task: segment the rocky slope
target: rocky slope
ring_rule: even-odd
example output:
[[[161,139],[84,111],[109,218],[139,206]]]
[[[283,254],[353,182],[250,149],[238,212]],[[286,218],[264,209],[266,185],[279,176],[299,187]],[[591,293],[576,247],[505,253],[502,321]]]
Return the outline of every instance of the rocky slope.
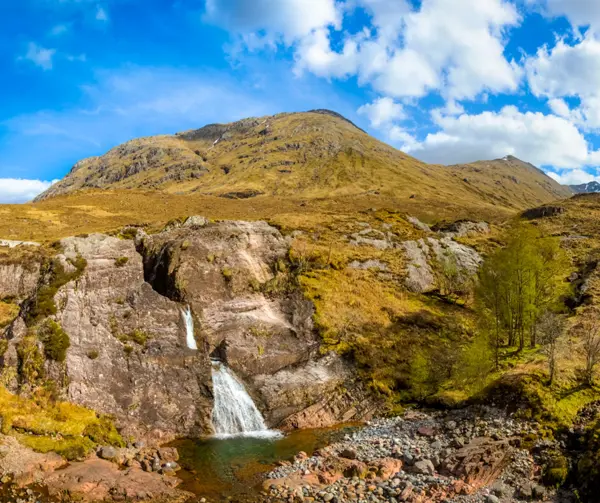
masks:
[[[600,183],[594,181],[586,183],[577,185],[570,185],[569,187],[575,194],[586,193],[596,193],[600,192]]]
[[[413,197],[459,202],[463,205],[494,205],[520,209],[567,196],[571,193],[536,168],[513,157],[467,165],[445,167],[426,164],[376,140],[339,115],[327,110],[246,119],[230,124],[215,124],[173,136],[162,136],[137,139],[117,147],[101,157],[90,158],[77,163],[66,177],[38,197],[37,201],[83,189],[161,189],[171,192],[191,194],[195,193],[236,199],[263,196],[287,196],[311,198],[356,195],[385,195],[402,199]]]
[[[132,228],[125,231],[129,235],[137,234],[134,240],[98,234],[62,239],[59,254],[37,265],[39,280],[22,305],[21,315],[4,330],[6,346],[2,362],[4,376],[13,391],[24,392],[38,384],[41,375],[59,386],[68,400],[114,416],[123,433],[163,441],[174,436],[196,436],[212,432],[211,415],[213,401],[210,356],[222,359],[243,379],[271,425],[287,428],[325,426],[341,421],[370,418],[377,406],[344,362],[337,356],[320,357],[320,343],[312,323],[313,307],[290,281],[287,258],[290,245],[278,230],[263,222],[209,222],[201,217],[194,217],[151,236]],[[194,315],[198,351],[188,349],[182,310],[190,306]],[[49,349],[63,339],[65,333],[68,341],[62,360]],[[43,352],[47,358],[33,368],[24,365],[25,360]]]

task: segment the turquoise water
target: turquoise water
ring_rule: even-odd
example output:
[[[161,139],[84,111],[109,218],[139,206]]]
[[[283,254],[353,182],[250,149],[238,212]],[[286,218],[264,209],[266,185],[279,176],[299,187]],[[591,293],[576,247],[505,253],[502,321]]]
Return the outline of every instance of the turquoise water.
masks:
[[[197,440],[178,440],[169,445],[176,446],[180,454],[180,463],[183,468],[177,475],[185,481],[179,488],[213,499],[224,499],[235,496],[236,501],[246,498],[249,502],[261,489],[261,484],[266,474],[281,460],[289,460],[300,451],[305,451],[310,455],[316,450],[335,441],[356,427],[346,426],[332,429],[319,429],[294,431],[280,438],[263,438],[241,437],[220,439],[212,438]]]

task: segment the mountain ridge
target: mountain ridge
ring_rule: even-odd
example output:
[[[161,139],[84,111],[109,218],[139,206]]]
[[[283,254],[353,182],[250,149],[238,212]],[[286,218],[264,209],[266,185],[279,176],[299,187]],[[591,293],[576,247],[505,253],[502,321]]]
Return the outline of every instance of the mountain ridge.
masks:
[[[156,189],[179,194],[197,194],[230,198],[248,198],[267,196],[310,198],[368,195],[385,195],[400,199],[416,197],[435,200],[454,199],[464,205],[497,205],[516,210],[545,203],[571,194],[536,167],[510,156],[503,159],[448,166],[427,164],[370,136],[352,122],[335,112],[320,109],[308,112],[286,113],[257,118],[249,118],[226,124],[213,124],[171,135],[152,136],[132,140],[114,148],[103,155],[84,159],[75,164],[67,176],[36,198],[38,201],[84,189]]]

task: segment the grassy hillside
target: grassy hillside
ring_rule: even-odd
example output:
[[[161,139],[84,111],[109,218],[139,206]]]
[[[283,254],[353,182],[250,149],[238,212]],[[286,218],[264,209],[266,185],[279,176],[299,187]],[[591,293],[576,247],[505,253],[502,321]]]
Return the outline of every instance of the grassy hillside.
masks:
[[[568,196],[569,192],[535,168],[513,158],[458,166],[429,165],[407,155],[373,138],[339,115],[324,111],[246,119],[235,123],[211,125],[173,136],[160,136],[137,139],[117,147],[101,157],[90,158],[77,163],[66,178],[52,187],[38,199],[43,199],[87,188],[134,189],[160,189],[172,194],[196,194],[238,199],[264,196],[305,198],[358,197],[378,196],[394,199],[401,207],[409,199],[434,202],[450,201],[462,208],[487,208],[521,209]]]

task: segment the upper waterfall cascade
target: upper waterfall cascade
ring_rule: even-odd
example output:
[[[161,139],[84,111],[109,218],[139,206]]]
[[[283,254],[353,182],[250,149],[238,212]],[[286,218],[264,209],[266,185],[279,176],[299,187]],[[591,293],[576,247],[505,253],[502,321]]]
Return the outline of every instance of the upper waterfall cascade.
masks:
[[[188,349],[196,350],[198,349],[195,337],[194,328],[194,322],[191,310],[189,306],[184,310],[182,310],[182,316],[184,320],[186,328],[186,339]]]

